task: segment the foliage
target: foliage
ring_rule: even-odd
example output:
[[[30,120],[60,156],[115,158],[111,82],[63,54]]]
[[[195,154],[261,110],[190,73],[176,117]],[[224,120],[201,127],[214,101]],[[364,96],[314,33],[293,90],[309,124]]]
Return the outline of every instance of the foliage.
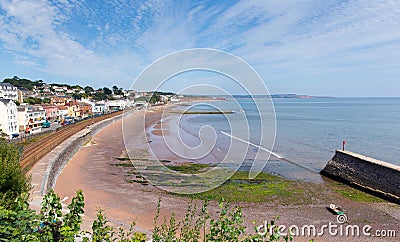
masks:
[[[29,196],[25,193],[16,199],[10,208],[0,206],[0,240],[5,241],[35,241],[34,229],[37,225],[36,216],[35,212],[29,208],[29,204],[28,202]]]
[[[82,95],[80,93],[76,92],[73,92],[75,93],[71,93],[73,94],[71,95],[74,100],[78,100],[82,98]]]
[[[219,215],[217,219],[211,219],[210,224],[210,231],[208,235],[207,233],[206,240],[209,241],[239,241],[239,238],[244,235],[245,228],[242,224],[244,222],[241,209],[236,206],[230,211],[229,207],[229,203],[220,202],[219,205],[220,209]]]
[[[39,98],[31,97],[26,98],[28,99],[24,99],[24,103],[27,103],[31,105],[40,104],[44,101],[43,100]]]
[[[30,177],[27,177],[22,170],[19,163],[19,150],[13,145],[7,143],[4,139],[0,139],[0,206],[3,206],[8,209],[21,194],[29,192],[31,188],[30,181]]]
[[[109,88],[105,87],[104,86],[103,91],[106,95],[111,95],[112,93],[112,92]]]
[[[142,233],[134,232],[133,233],[133,229],[136,223],[132,223],[128,231],[123,230],[125,229],[119,228],[116,230],[111,226],[107,225],[107,221],[106,217],[101,209],[98,211],[96,220],[93,222],[92,227],[93,234],[92,235],[92,241],[96,242],[97,241],[110,241],[133,242],[142,242],[146,241],[146,235]]]
[[[88,94],[89,94],[95,90],[90,86],[85,86],[84,89],[85,93]]]
[[[82,90],[83,88],[79,85],[74,85],[69,88],[73,89]]]
[[[78,237],[85,241],[110,241],[133,242],[141,242],[146,240],[145,234],[133,232],[134,222],[131,226],[130,229],[126,231],[121,228],[117,230],[107,224],[106,218],[100,209],[97,215],[97,219],[92,224],[93,232],[91,236],[88,232],[81,231],[82,217],[84,210],[84,197],[81,191],[77,191],[71,202],[67,207],[70,211],[63,215],[62,207],[59,196],[51,191],[43,198],[42,206],[40,214],[36,214],[33,210],[29,209],[29,196],[24,193],[15,200],[10,208],[0,207],[0,241],[75,241]]]
[[[159,93],[155,92],[151,97],[149,102],[152,104],[159,102],[161,99],[161,97]]]
[[[210,216],[207,210],[208,202],[204,202],[199,212],[193,201],[189,206],[185,216],[182,221],[177,222],[173,213],[168,223],[165,217],[163,223],[159,226],[157,222],[159,218],[160,210],[160,199],[157,205],[156,215],[154,220],[153,239],[154,242],[196,242],[201,241],[214,242],[237,241],[251,242],[266,241],[279,241],[282,237],[279,233],[278,227],[274,226],[274,220],[266,224],[268,233],[257,233],[253,235],[245,233],[244,220],[242,213],[241,208],[237,206],[231,208],[229,203],[226,203],[222,200],[219,205],[218,217],[210,219]],[[286,241],[292,241],[292,236],[286,236],[282,239]],[[255,232],[259,232],[255,226]],[[179,236],[177,235],[177,231],[179,231]]]
[[[84,197],[81,191],[77,191],[75,196],[67,207],[69,211],[63,213],[60,197],[51,190],[43,199],[40,215],[29,209],[29,195],[23,192],[8,209],[0,205],[0,241],[74,241],[78,239],[85,241],[110,241],[133,242],[146,242],[146,235],[142,233],[132,232],[136,223],[132,223],[128,231],[121,228],[116,229],[109,225],[103,210],[99,210],[96,218],[92,225],[92,233],[81,230],[82,218],[84,211]],[[231,207],[228,203],[221,201],[216,216],[211,217],[207,211],[208,202],[204,202],[199,210],[197,204],[191,202],[184,217],[181,221],[177,221],[173,213],[168,222],[165,217],[161,225],[157,225],[161,208],[159,199],[154,220],[153,242],[183,242],[212,241],[242,241],[246,242],[259,241],[279,241],[281,237],[278,231],[278,227],[274,226],[274,220],[266,224],[266,228],[270,233],[258,233],[253,235],[245,234],[244,220],[240,206]],[[283,238],[287,241],[293,240],[289,235]]]
[[[113,93],[116,95],[122,95],[123,94],[122,90],[124,89],[120,88],[116,87],[118,86],[113,86],[112,89],[113,89]]]
[[[97,92],[93,94],[93,99],[99,101],[108,99],[108,96],[103,92]]]
[[[4,79],[3,83],[9,83],[19,88],[25,88],[29,90],[32,90],[34,86],[41,86],[44,84],[42,80],[32,81],[28,79],[20,78],[16,76],[12,77],[14,78],[8,78]]]

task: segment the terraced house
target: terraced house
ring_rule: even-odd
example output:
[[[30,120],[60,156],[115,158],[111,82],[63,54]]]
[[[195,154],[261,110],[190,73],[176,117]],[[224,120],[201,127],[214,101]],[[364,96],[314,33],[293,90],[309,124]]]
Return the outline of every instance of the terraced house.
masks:
[[[18,91],[17,87],[13,86],[12,84],[8,83],[1,82],[0,85],[0,98],[9,99],[14,100],[12,101],[17,101],[18,99]]]
[[[2,132],[6,135],[11,138],[13,134],[17,134],[19,125],[17,111],[17,105],[10,99],[6,99],[0,98],[0,128]]]
[[[80,117],[81,116],[80,111],[79,103],[77,101],[73,100],[66,102],[65,106],[68,107],[68,116],[72,118]]]
[[[42,106],[38,105],[22,105],[18,107],[18,111],[19,129],[20,131],[24,131],[26,133],[33,133],[40,132],[42,128],[43,123],[46,121],[46,113]]]

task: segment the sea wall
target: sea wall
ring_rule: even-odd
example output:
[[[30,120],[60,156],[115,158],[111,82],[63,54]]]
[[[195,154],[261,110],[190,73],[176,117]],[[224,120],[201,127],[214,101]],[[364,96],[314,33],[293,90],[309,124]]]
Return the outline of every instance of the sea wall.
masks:
[[[54,149],[47,155],[42,159],[49,159],[48,163],[42,182],[40,191],[40,195],[44,196],[49,190],[54,188],[58,177],[64,168],[74,155],[82,146],[86,144],[91,140],[94,135],[109,125],[123,118],[124,116],[133,114],[131,113],[125,113],[90,125],[85,129],[75,134]]]
[[[348,151],[337,150],[334,156],[327,164],[321,172],[322,175],[326,176],[338,181],[346,183],[355,187],[374,194],[391,201],[398,203],[400,203],[400,166],[395,165]]]

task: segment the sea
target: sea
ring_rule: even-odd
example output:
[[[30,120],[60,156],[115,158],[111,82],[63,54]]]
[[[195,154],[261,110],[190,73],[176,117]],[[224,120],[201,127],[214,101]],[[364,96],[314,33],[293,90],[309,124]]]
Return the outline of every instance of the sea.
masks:
[[[275,127],[275,141],[272,147],[264,147],[280,156],[267,156],[267,161],[263,171],[282,176],[291,179],[318,182],[323,181],[319,173],[333,156],[336,149],[342,149],[343,141],[347,142],[344,149],[400,166],[400,98],[273,98],[272,102],[276,120]],[[236,98],[216,101],[204,101],[180,108],[192,111],[208,111],[221,110],[233,112],[221,114],[193,114],[182,115],[179,119],[179,127],[188,134],[194,137],[199,137],[200,130],[206,126],[213,128],[218,137],[215,143],[216,149],[222,153],[228,152],[231,137],[220,132],[231,133],[231,127],[238,128],[231,122],[236,122],[235,115],[245,115],[251,135],[248,141],[253,144],[259,145],[261,130],[260,120],[262,112],[270,112],[271,110],[260,110],[255,104],[254,99],[247,97],[234,97]],[[266,152],[256,146],[249,146],[248,153],[240,169],[249,170],[257,152]],[[270,102],[269,98],[261,97],[256,102]],[[242,145],[247,145],[244,141]]]

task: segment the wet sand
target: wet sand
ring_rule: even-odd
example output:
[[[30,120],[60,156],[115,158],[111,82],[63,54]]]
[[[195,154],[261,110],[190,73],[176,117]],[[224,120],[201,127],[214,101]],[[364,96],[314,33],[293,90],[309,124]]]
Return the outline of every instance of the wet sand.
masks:
[[[123,167],[112,165],[121,162],[114,158],[123,156],[125,148],[122,132],[122,121],[118,121],[104,129],[94,136],[91,142],[79,150],[64,169],[58,178],[55,190],[61,198],[68,197],[65,203],[69,203],[76,190],[82,189],[85,196],[85,206],[84,229],[89,229],[98,208],[104,209],[108,219],[115,225],[128,227],[132,220],[136,222],[137,230],[148,232],[153,228],[153,220],[156,210],[157,199],[162,198],[160,217],[169,216],[173,212],[178,218],[182,218],[186,211],[189,199],[168,194],[153,186],[127,182],[126,171]],[[261,224],[265,220],[270,220],[276,216],[280,215],[279,224],[290,225],[294,224],[301,226],[307,224],[319,225],[336,222],[336,217],[325,209],[331,203],[340,203],[348,212],[348,217],[355,223],[368,224],[372,225],[374,229],[383,228],[389,229],[398,228],[400,224],[400,217],[399,206],[390,203],[374,204],[360,203],[345,199],[334,193],[322,194],[316,203],[297,206],[274,205],[261,203],[238,203],[242,206],[246,225],[252,232],[254,226],[251,221],[257,221]],[[124,120],[124,126],[129,124],[131,136],[138,138],[132,140],[128,147],[134,147],[137,157],[146,157],[150,155],[143,128],[143,115],[135,114]],[[161,119],[161,113],[153,112],[146,115],[146,126],[153,126]],[[316,241],[344,241],[339,237],[325,237]],[[216,203],[212,202],[209,208],[210,213],[215,215]],[[345,241],[359,241],[360,237],[353,239],[344,237]],[[362,241],[376,241],[376,238],[363,238]],[[301,238],[294,241],[305,241]],[[391,241],[386,239],[381,241]]]

